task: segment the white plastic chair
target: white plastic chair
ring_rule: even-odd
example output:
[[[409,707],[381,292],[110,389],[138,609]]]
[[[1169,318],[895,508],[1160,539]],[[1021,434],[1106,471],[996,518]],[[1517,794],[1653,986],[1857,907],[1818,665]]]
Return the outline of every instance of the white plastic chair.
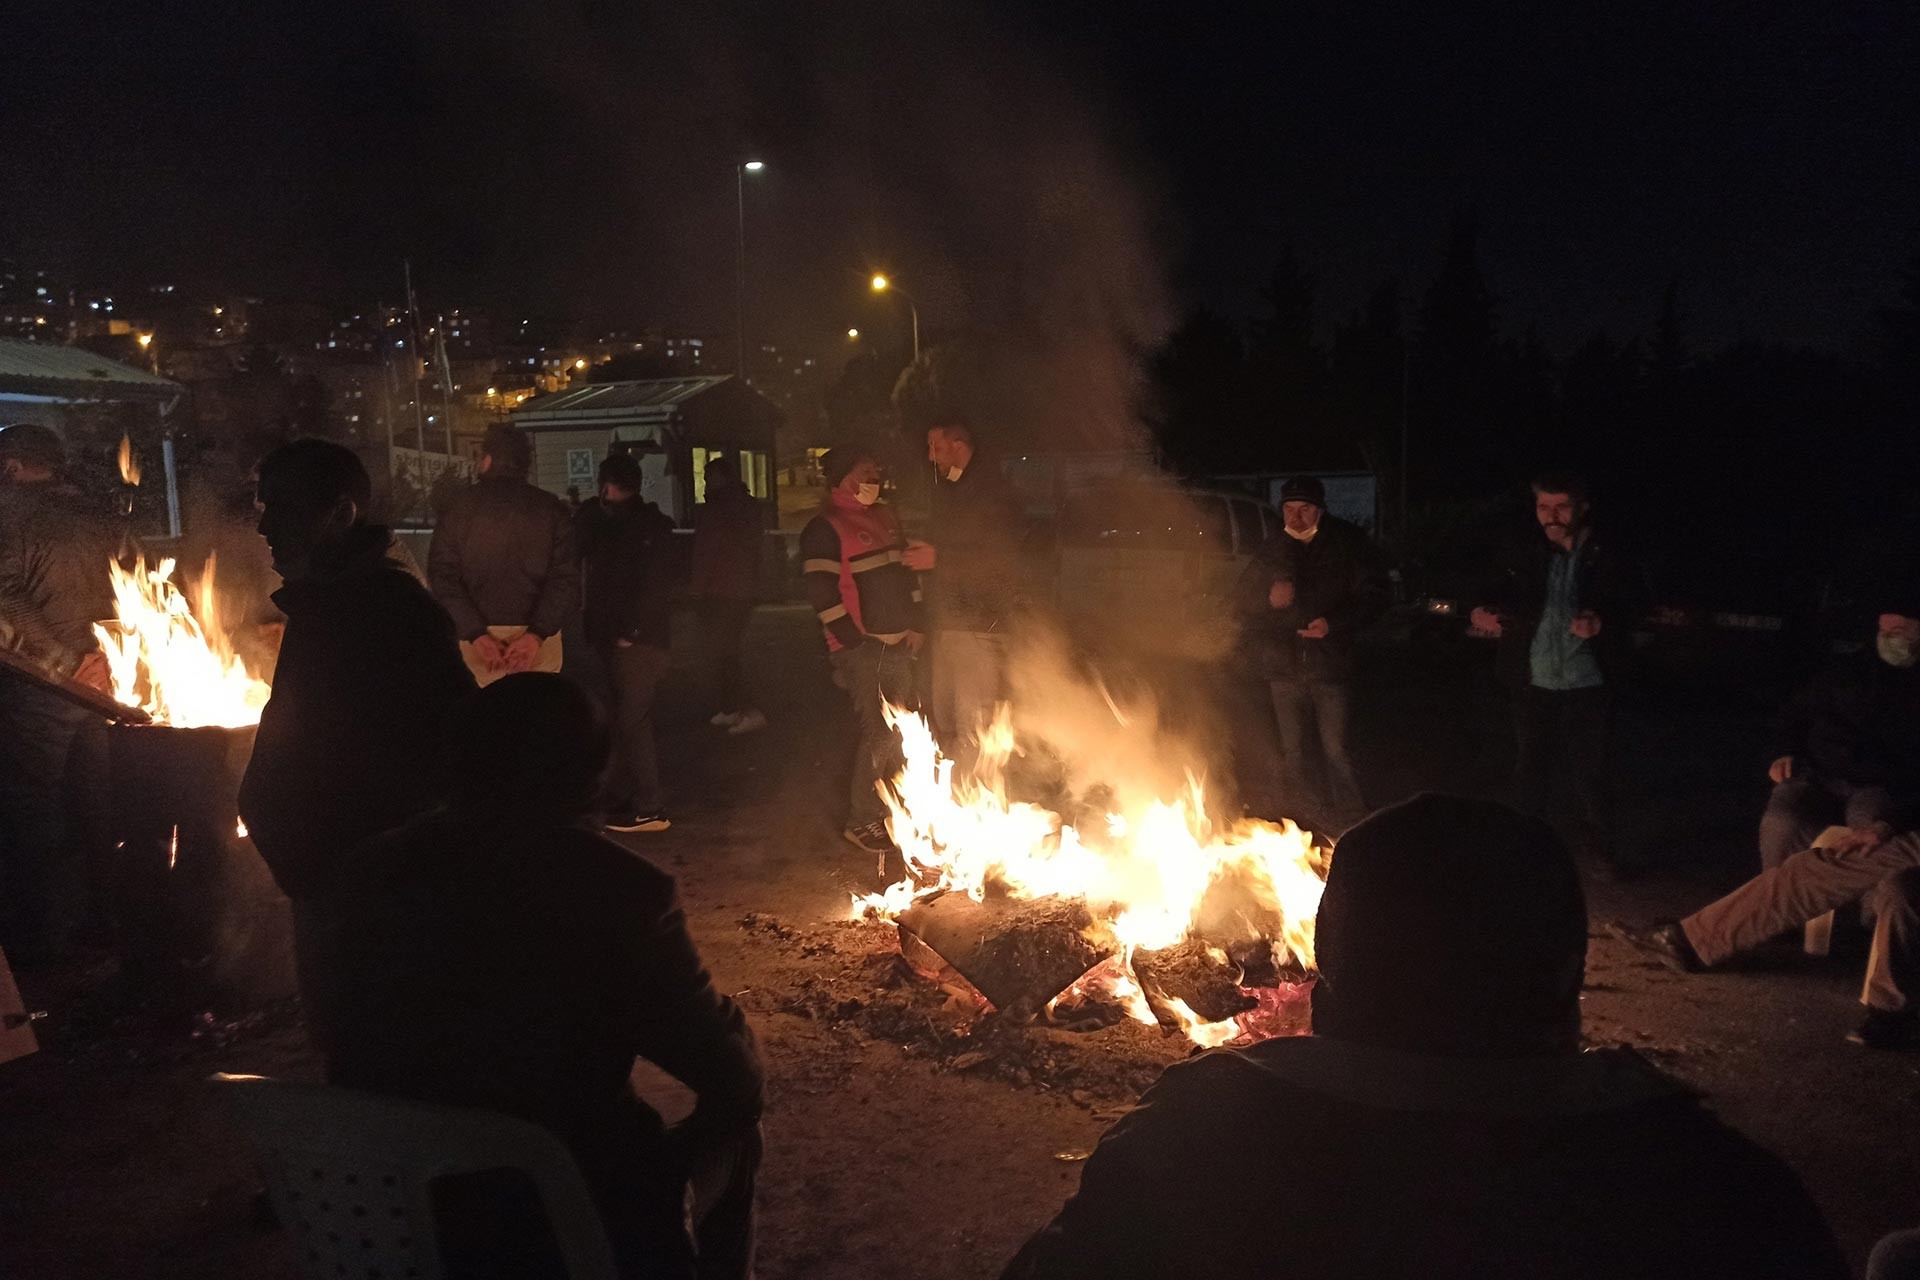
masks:
[[[551,1133],[529,1122],[489,1112],[423,1104],[336,1088],[283,1082],[252,1076],[218,1074],[210,1079],[223,1091],[254,1150],[275,1211],[294,1242],[301,1274],[309,1280],[444,1280],[428,1186],[437,1177],[505,1168],[523,1171],[533,1179],[571,1280],[617,1280],[608,1235],[570,1152]]]

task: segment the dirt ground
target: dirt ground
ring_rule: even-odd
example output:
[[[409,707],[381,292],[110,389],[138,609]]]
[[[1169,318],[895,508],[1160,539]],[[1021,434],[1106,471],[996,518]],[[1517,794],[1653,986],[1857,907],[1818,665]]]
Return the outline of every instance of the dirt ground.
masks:
[[[989,1278],[1075,1187],[1080,1162],[1124,1103],[1184,1048],[1128,1023],[1090,1033],[1048,1029],[955,1035],[936,991],[904,979],[881,930],[845,920],[860,858],[837,838],[835,803],[850,739],[805,612],[765,609],[756,621],[751,666],[774,727],[731,740],[698,719],[698,678],[685,669],[665,718],[674,829],[632,843],[680,877],[693,928],[719,984],[751,1011],[771,1072],[761,1210],[763,1276]],[[1700,903],[1744,874],[1763,788],[1763,700],[1724,697],[1625,712],[1622,726],[1623,802],[1629,842],[1655,863],[1654,873],[1627,884],[1590,887],[1595,927],[1585,1005],[1591,1042],[1633,1045],[1706,1094],[1724,1117],[1783,1154],[1799,1169],[1858,1264],[1879,1233],[1920,1223],[1920,1148],[1911,1141],[1920,1100],[1920,1055],[1868,1053],[1841,1041],[1857,1012],[1858,958],[1809,963],[1787,945],[1736,971],[1684,978],[1646,964],[1598,929],[1611,916],[1642,923]],[[217,1070],[311,1079],[315,1070],[293,1009],[161,1025],[116,1004],[110,962],[23,979],[30,1008],[42,1010],[43,1052],[0,1069],[0,1277],[292,1277],[284,1238],[252,1221],[250,1164],[204,1077]],[[1497,792],[1507,763],[1507,740],[1481,664],[1382,653],[1360,709],[1361,772],[1376,803],[1428,788]],[[667,1107],[681,1104],[669,1082],[643,1076],[643,1085]]]

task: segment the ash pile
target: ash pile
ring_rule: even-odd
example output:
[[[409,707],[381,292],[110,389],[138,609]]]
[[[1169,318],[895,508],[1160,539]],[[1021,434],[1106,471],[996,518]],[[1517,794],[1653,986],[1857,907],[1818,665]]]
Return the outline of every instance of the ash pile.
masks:
[[[1168,1065],[1212,1045],[1308,1032],[1310,977],[1260,962],[1273,951],[1246,938],[1230,949],[1194,938],[1171,948],[1124,957],[1096,940],[1101,933],[1083,901],[1058,898],[974,900],[962,893],[947,893],[922,900],[896,922],[870,918],[796,927],[766,913],[748,913],[739,927],[778,956],[772,981],[736,996],[751,1011],[793,1014],[901,1048],[953,1072],[1064,1092],[1085,1106],[1132,1101]]]

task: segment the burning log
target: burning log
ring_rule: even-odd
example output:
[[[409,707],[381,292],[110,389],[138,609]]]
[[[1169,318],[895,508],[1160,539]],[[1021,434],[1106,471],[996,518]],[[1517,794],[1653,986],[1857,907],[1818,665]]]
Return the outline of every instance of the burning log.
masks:
[[[156,725],[120,725],[108,731],[116,854],[110,875],[112,900],[122,946],[123,970],[133,984],[171,1003],[251,1006],[290,996],[294,991],[289,908],[262,861],[244,838],[236,812],[239,783],[252,749],[254,729],[184,728]]]
[[[997,899],[984,904],[960,893],[945,893],[912,906],[900,915],[898,925],[945,960],[1006,1017],[1020,1022],[1029,1019],[1054,997],[1112,953],[1087,937],[1093,919],[1084,901],[1050,897],[1027,900]]]
[[[1203,1022],[1219,1023],[1255,1007],[1260,1002],[1242,990],[1246,975],[1224,950],[1192,937],[1170,947],[1158,950],[1136,950],[1131,957],[1133,971],[1158,1022],[1169,1030],[1182,1030],[1184,1025],[1170,1001],[1179,1000]]]

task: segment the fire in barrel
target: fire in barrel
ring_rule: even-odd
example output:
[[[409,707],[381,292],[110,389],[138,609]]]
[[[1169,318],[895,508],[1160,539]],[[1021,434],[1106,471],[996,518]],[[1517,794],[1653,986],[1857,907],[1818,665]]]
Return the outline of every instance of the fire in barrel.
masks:
[[[1003,1014],[1019,1017],[1103,1007],[1209,1046],[1303,1030],[1305,997],[1313,961],[1313,924],[1325,878],[1327,854],[1293,823],[1217,822],[1209,816],[1203,787],[1192,775],[1176,796],[1157,796],[1150,787],[1108,786],[1099,804],[1073,820],[1043,805],[1010,799],[1005,769],[1017,745],[1006,709],[982,735],[977,762],[962,773],[942,753],[925,719],[890,707],[887,714],[902,742],[906,765],[883,792],[890,811],[888,829],[905,856],[907,875],[878,894],[855,896],[853,913],[895,921],[909,960],[950,965]]]
[[[111,673],[111,692],[117,703],[144,712],[144,722],[128,719],[110,728],[111,812],[117,849],[111,879],[128,975],[174,1000],[252,1003],[291,993],[285,906],[264,866],[248,845],[237,813],[237,793],[270,686],[235,653],[232,627],[223,619],[212,558],[186,592],[175,582],[176,561],[164,558],[150,568],[142,557],[129,568],[109,562],[116,617],[94,628]]]

